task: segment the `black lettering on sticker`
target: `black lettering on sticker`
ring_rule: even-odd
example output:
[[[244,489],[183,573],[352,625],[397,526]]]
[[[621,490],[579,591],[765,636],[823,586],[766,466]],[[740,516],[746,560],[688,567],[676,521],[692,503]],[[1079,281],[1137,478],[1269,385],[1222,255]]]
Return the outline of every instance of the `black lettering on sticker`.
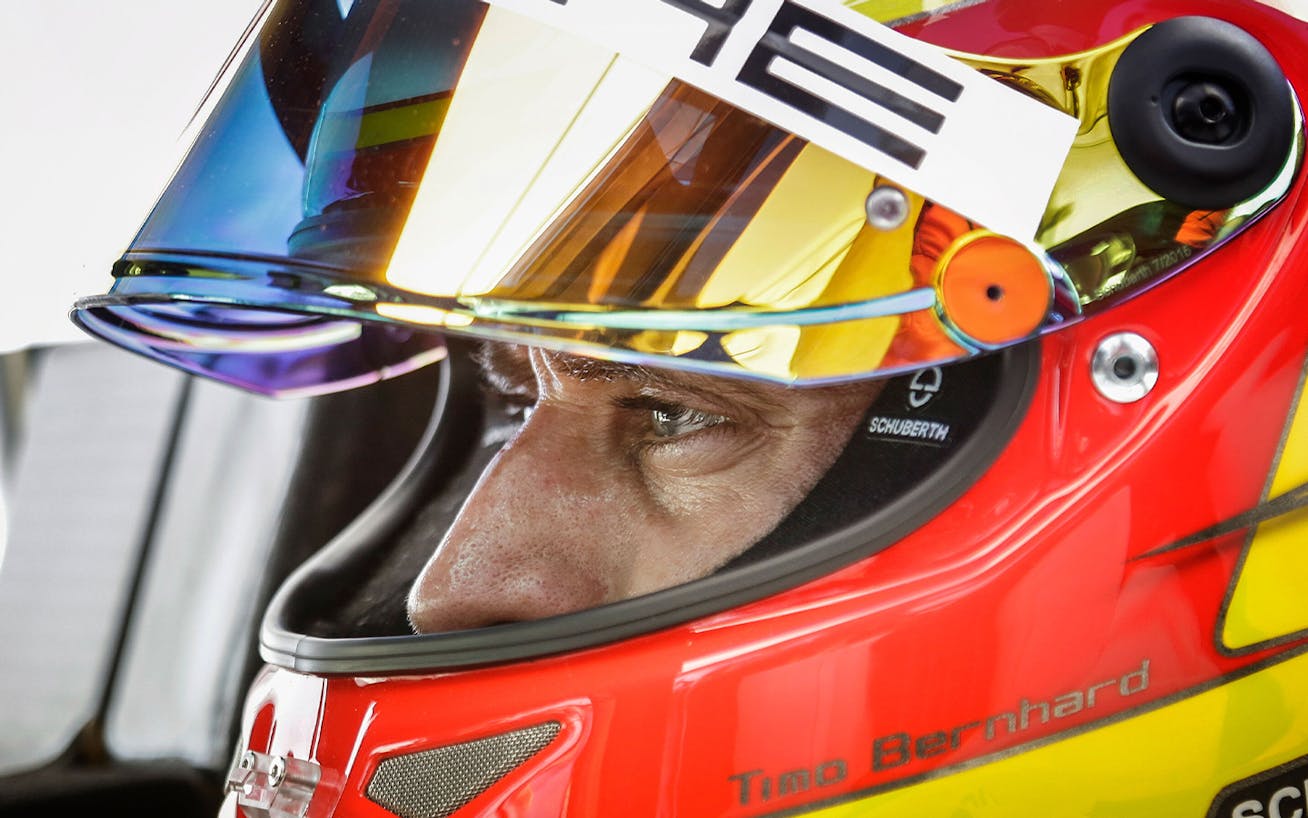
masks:
[[[787,38],[795,28],[803,28],[905,79],[948,102],[956,102],[963,92],[963,86],[933,69],[862,34],[847,28],[828,18],[790,2],[784,2],[771,29]]]
[[[697,17],[706,22],[706,30],[689,57],[707,66],[711,66],[733,28],[749,9],[753,0],[725,0],[719,8],[706,0],[661,0],[666,4]]]
[[[812,90],[775,76],[768,70],[775,57],[783,58],[931,133],[938,133],[946,120],[940,112],[896,92],[793,43],[790,38],[796,29],[802,29],[906,79],[948,103],[956,102],[962,92],[963,86],[928,67],[830,19],[790,2],[785,2],[741,69],[738,80],[842,132],[914,169],[918,168],[925,157],[925,150],[908,139],[863,119]]]
[[[1218,793],[1207,812],[1207,818],[1290,818],[1303,815],[1308,805],[1308,756],[1302,756],[1277,767],[1260,773],[1227,786]]]

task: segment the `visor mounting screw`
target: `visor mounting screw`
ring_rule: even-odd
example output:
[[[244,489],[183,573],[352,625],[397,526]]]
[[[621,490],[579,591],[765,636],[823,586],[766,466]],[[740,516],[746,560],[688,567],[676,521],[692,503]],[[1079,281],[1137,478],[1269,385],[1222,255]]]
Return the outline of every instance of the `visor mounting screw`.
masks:
[[[241,770],[252,770],[255,765],[256,760],[253,752],[247,750],[240,759],[239,766]]]
[[[908,198],[905,193],[897,188],[889,186],[876,187],[868,196],[865,205],[868,224],[875,229],[888,232],[899,228],[907,221],[910,210]]]
[[[270,786],[275,787],[279,786],[285,778],[286,772],[286,762],[282,757],[278,756],[272,759],[269,765],[268,774],[268,781]]]
[[[1134,332],[1121,332],[1106,337],[1100,341],[1094,353],[1091,364],[1092,382],[1103,397],[1111,401],[1124,404],[1138,401],[1150,393],[1158,381],[1159,368],[1156,350],[1148,340]]]
[[[1241,129],[1242,119],[1239,108],[1233,96],[1222,84],[1209,80],[1196,79],[1187,83],[1178,90],[1172,104],[1172,125],[1179,136],[1194,143],[1216,145],[1226,143]]]

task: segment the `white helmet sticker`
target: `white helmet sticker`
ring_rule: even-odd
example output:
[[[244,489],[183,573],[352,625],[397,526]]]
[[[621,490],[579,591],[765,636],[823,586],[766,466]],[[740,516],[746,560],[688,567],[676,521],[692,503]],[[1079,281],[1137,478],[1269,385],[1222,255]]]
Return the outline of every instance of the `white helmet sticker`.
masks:
[[[1023,239],[1033,238],[1076,131],[1076,119],[981,74],[932,46],[900,34],[831,0],[484,0],[599,43],[624,56],[686,82],[934,200],[995,231]]]

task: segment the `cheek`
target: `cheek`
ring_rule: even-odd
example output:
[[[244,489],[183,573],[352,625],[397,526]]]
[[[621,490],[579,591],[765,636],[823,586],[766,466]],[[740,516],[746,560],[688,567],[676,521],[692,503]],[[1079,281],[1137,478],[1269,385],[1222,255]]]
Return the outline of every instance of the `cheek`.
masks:
[[[855,396],[856,400],[813,413],[804,424],[790,429],[786,435],[762,441],[725,469],[693,477],[664,470],[648,470],[645,480],[649,492],[661,509],[658,538],[644,537],[633,572],[637,592],[648,592],[705,576],[741,554],[771,532],[809,493],[843,450],[873,393],[868,394]]]
[[[777,522],[803,498],[834,460],[847,436],[834,440],[828,435],[801,428],[789,430],[788,434],[756,438],[738,446],[730,458],[715,455],[728,466],[697,473],[690,469],[651,468],[646,470],[645,479],[649,493],[671,517],[702,531],[727,531],[744,523],[746,529],[765,527],[758,537],[770,530],[767,521]],[[751,527],[748,522],[758,519],[759,523]],[[688,455],[681,458],[683,462],[692,458]]]
[[[642,546],[632,573],[634,593],[644,593],[706,576],[744,551],[768,534],[803,498],[817,478],[799,477],[780,462],[755,459],[725,473],[718,473],[706,478],[678,481],[676,487],[662,487],[660,526],[641,532]],[[800,470],[805,474],[822,471],[805,466]]]

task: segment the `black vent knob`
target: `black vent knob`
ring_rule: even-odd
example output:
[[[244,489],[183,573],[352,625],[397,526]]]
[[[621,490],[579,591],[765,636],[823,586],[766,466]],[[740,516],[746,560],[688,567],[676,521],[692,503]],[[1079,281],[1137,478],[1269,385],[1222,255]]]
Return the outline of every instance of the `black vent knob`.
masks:
[[[1181,17],[1157,23],[1125,48],[1111,76],[1108,94],[1110,130],[1129,169],[1161,197],[1195,209],[1226,209],[1261,192],[1279,175],[1293,148],[1296,116],[1289,86],[1275,59],[1257,39],[1231,23],[1207,17]]]

